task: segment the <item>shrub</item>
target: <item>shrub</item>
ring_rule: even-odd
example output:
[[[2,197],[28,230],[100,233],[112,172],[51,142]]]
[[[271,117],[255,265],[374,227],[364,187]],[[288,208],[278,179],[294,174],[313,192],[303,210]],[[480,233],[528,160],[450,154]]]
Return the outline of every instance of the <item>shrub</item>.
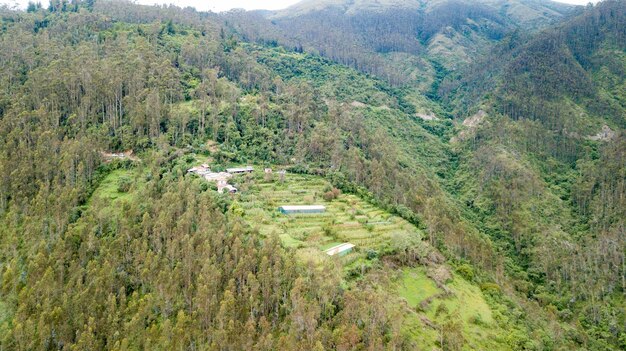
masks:
[[[377,258],[379,254],[378,255],[378,251],[372,249],[368,249],[366,253],[366,256],[368,260],[372,260]]]
[[[441,331],[443,335],[441,347],[445,350],[455,351],[459,351],[463,349],[463,345],[465,345],[465,338],[463,335],[463,322],[457,319],[453,320],[450,320],[443,324]]]
[[[488,294],[494,295],[495,294],[499,294],[501,290],[499,286],[495,283],[484,283],[480,285],[482,291]]]
[[[336,198],[338,198],[341,194],[341,190],[337,188],[334,188],[331,190],[335,197]]]
[[[121,177],[118,179],[117,186],[117,191],[123,193],[127,193],[130,189],[132,185],[132,181],[133,180],[128,177]]]
[[[325,235],[330,237],[334,237],[336,236],[336,232],[332,224],[327,222],[322,227],[322,229]]]
[[[326,191],[323,195],[324,200],[329,202],[338,198],[341,194],[341,190],[340,190],[337,188],[333,188],[330,190]]]
[[[332,192],[330,191],[323,193],[323,199],[328,202],[332,201],[334,198],[334,196]]]
[[[573,314],[571,310],[566,308],[566,309],[563,310],[558,312],[558,317],[563,321],[571,321]]]
[[[452,350],[450,351],[462,350],[465,343],[465,339],[463,333],[463,322],[458,320],[450,320],[443,324],[441,331],[443,335],[442,341],[442,345],[443,350]]]
[[[444,314],[448,314],[449,312],[448,308],[447,307],[444,303],[440,303],[437,308],[435,312],[435,316],[438,316]]]
[[[456,270],[460,275],[468,281],[473,281],[475,275],[474,274],[473,268],[467,264],[463,264],[459,266],[458,266]]]
[[[474,315],[469,318],[469,322],[476,325],[480,326],[485,324],[481,314],[478,314]]]

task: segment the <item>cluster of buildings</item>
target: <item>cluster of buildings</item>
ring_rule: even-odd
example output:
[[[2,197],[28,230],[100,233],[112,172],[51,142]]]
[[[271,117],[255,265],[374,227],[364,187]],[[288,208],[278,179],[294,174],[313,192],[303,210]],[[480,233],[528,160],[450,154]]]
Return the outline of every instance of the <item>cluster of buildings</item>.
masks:
[[[232,185],[228,183],[229,179],[233,177],[233,175],[237,174],[252,173],[255,169],[251,166],[239,168],[230,168],[225,172],[212,172],[207,164],[203,164],[203,165],[191,168],[187,172],[196,174],[201,177],[210,182],[215,182],[217,186],[219,193],[224,193],[225,191],[229,193],[237,193],[238,189]]]
[[[203,165],[194,167],[188,170],[188,173],[193,173],[201,177],[210,182],[215,182],[218,188],[219,193],[227,192],[232,193],[237,193],[238,189],[232,185],[228,183],[229,179],[236,175],[254,172],[254,167],[250,166],[232,168],[228,168],[225,172],[212,172],[208,164],[201,164]],[[280,177],[282,181],[286,173],[285,169],[276,172]],[[271,175],[273,172],[271,168],[265,168],[265,174]]]

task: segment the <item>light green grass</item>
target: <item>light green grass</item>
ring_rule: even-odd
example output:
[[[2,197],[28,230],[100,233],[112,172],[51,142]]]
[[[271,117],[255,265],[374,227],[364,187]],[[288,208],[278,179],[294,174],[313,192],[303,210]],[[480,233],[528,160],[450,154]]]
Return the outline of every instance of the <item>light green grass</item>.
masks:
[[[466,343],[464,350],[506,350],[507,346],[497,340],[503,340],[503,332],[494,321],[491,308],[487,303],[481,290],[454,273],[453,280],[445,285],[453,294],[444,297],[442,290],[427,276],[424,267],[418,267],[404,270],[397,284],[395,293],[406,301],[411,310],[406,314],[404,324],[404,331],[417,340],[421,348],[433,348],[438,339],[439,332],[425,323],[426,320],[438,325],[442,325],[450,318],[463,321],[463,332]],[[421,303],[431,297],[431,303],[420,306]]]
[[[423,301],[442,292],[431,279],[427,277],[423,269],[405,269],[402,275],[402,278],[399,285],[398,294],[408,302],[409,306],[415,308]]]
[[[117,215],[121,214],[123,202],[131,202],[140,189],[145,186],[145,179],[143,179],[144,174],[137,169],[133,168],[134,169],[122,169],[114,170],[104,178],[87,203],[89,207],[94,201],[105,202],[107,205],[99,211],[104,211],[109,215]],[[119,183],[122,178],[128,178],[132,184],[128,192],[119,192],[118,187]]]
[[[118,183],[123,177],[127,177],[135,183],[135,176],[131,170],[122,169],[118,169],[110,173],[101,183],[94,193],[93,198],[108,200],[114,202],[118,200],[121,201],[126,199],[130,199],[132,195],[128,192],[124,193],[118,191]]]
[[[451,311],[458,311],[465,322],[470,322],[470,318],[478,317],[484,322],[489,324],[493,322],[491,310],[485,300],[482,292],[479,287],[471,284],[458,275],[454,275],[453,281],[447,285],[453,292],[456,297],[447,301],[446,301],[448,309]]]
[[[321,250],[325,250],[324,251],[334,247],[342,244],[342,242],[335,241],[331,241],[321,246]]]
[[[295,239],[291,236],[288,234],[282,234],[279,236],[284,246],[289,247],[293,247],[295,248],[304,245],[302,241]]]

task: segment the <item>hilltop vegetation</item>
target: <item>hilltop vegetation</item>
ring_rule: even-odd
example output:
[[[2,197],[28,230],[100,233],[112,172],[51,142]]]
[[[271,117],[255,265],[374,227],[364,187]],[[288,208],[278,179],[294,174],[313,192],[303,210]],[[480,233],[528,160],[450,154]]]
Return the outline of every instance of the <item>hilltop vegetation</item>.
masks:
[[[626,32],[624,1],[607,0],[585,10],[536,1],[482,2],[407,2],[419,10],[398,15],[397,1],[358,1],[346,8],[308,2],[266,20],[266,14],[240,12],[214,13],[104,1],[53,1],[48,10],[33,4],[26,11],[0,10],[0,349],[37,349],[382,350],[403,349],[606,350],[625,348],[625,220]],[[258,176],[236,179],[242,194],[222,197],[204,180],[185,175],[189,166],[206,162],[217,171],[233,164],[280,165],[292,173],[283,185]],[[273,211],[279,201],[302,203],[321,201],[328,190],[334,190],[326,217],[286,218]],[[321,250],[351,240],[359,247],[343,260],[329,260]],[[136,157],[108,162],[102,153],[133,150]]]

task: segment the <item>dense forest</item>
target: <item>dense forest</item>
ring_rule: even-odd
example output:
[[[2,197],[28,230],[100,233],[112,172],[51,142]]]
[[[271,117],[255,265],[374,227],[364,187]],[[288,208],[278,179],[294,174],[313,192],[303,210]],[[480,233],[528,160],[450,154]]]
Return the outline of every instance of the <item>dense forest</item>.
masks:
[[[581,8],[540,1],[473,2],[457,1],[407,2],[410,10],[385,3],[329,1],[327,7],[305,2],[278,13],[233,11],[220,14],[198,12],[190,8],[142,6],[122,1],[54,1],[46,8],[32,2],[25,11],[0,6],[0,348],[12,350],[295,350],[402,350],[406,349],[601,350],[626,349],[626,2],[611,0]],[[394,234],[374,248],[360,248],[347,260],[303,259],[303,247],[290,247],[277,233],[263,233],[246,219],[252,191],[265,182],[278,189],[274,179],[258,174],[241,178],[241,195],[223,195],[186,171],[200,158],[216,169],[246,164],[287,169],[289,173],[318,177],[328,183],[323,201],[331,202],[343,193],[365,200],[374,212],[397,216],[411,224],[418,236]],[[440,294],[409,308],[412,296],[398,293],[397,282],[414,270],[424,270]],[[449,310],[462,296],[485,311],[468,317],[462,307]],[[330,221],[316,235],[336,236],[337,223]],[[364,232],[375,233],[374,225],[366,222]],[[112,160],[110,154],[135,155]]]
[[[364,1],[356,2],[344,1],[303,1],[286,10],[268,14],[264,13],[235,11],[225,14],[229,26],[235,28],[246,40],[270,43],[278,43],[295,49],[313,52],[338,62],[384,79],[393,85],[410,85],[427,92],[441,70],[455,70],[482,57],[487,52],[487,48],[511,30],[541,28],[576,10],[568,5],[552,2],[539,2],[523,0],[502,2],[450,0],[446,1]]]

